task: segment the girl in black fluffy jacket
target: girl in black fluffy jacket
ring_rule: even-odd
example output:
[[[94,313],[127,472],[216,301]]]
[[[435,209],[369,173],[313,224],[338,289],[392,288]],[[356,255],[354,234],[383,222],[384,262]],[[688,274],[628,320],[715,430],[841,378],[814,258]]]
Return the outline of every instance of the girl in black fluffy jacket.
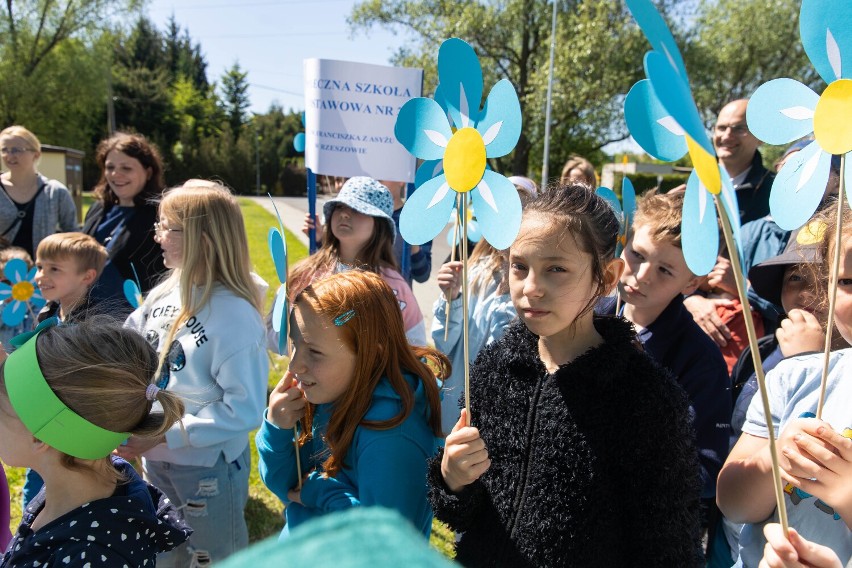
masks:
[[[686,396],[673,379],[639,350],[630,324],[621,318],[594,316],[592,309],[597,299],[611,290],[623,270],[622,260],[613,258],[619,223],[609,206],[584,185],[568,185],[548,190],[526,207],[520,232],[510,251],[510,293],[520,318],[499,341],[482,351],[470,372],[471,419],[465,411],[447,439],[444,451],[430,464],[430,495],[436,516],[462,535],[457,547],[457,560],[466,566],[652,566],[681,567],[702,565],[698,515],[699,484],[697,455]]]

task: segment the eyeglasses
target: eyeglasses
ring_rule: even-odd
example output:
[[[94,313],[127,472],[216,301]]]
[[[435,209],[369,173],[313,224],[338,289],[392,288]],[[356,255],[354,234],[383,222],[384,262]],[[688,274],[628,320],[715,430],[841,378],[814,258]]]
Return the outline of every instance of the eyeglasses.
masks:
[[[717,124],[714,128],[715,135],[723,135],[726,131],[730,130],[731,135],[738,137],[743,137],[749,134],[750,132],[748,128],[745,124],[725,125],[721,124]]]
[[[0,149],[0,154],[5,155],[17,156],[18,155],[34,151],[34,150],[30,148],[14,147],[8,148],[4,147]]]
[[[182,233],[184,229],[178,229],[165,227],[161,222],[154,222],[154,231],[157,236],[161,238],[168,233]]]

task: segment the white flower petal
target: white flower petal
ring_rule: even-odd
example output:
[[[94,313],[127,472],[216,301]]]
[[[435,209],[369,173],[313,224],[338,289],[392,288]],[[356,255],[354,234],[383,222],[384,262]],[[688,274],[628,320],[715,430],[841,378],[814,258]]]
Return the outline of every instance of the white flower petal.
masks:
[[[781,114],[795,120],[806,120],[814,118],[814,110],[803,106],[795,106],[780,110]]]
[[[443,198],[447,195],[447,193],[450,189],[449,183],[443,183],[438,189],[430,202],[427,207],[427,209],[431,208],[441,202]]]
[[[459,109],[461,116],[462,122],[461,129],[470,126],[469,110],[466,97],[463,83],[460,82],[460,109]]]
[[[486,181],[483,178],[478,185],[478,190],[480,195],[483,199],[494,211],[499,213],[499,211],[492,192]]]
[[[803,188],[814,174],[820,161],[821,152],[816,152],[813,157],[804,164],[796,189],[797,192]]]
[[[482,136],[483,137],[483,141],[486,146],[495,140],[501,129],[503,121],[499,121],[491,126]]]
[[[446,148],[448,141],[440,132],[433,130],[428,129],[424,129],[424,132],[429,139],[435,144],[440,147]]]
[[[827,56],[835,75],[836,80],[841,78],[842,61],[841,53],[838,45],[829,28],[826,29],[826,44]]]
[[[698,196],[699,202],[699,224],[703,223],[705,215],[707,211],[708,199],[707,199],[709,194],[704,185],[699,180],[699,192]]]
[[[685,132],[677,122],[670,114],[657,120],[658,123],[672,133],[679,136],[684,136]]]

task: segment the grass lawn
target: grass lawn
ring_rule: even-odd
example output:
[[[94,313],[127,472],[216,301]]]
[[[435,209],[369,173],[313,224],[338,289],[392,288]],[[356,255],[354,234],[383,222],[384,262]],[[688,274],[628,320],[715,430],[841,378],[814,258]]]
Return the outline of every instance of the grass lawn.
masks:
[[[277,219],[262,207],[248,199],[240,199],[248,235],[251,260],[255,270],[269,285],[267,296],[267,312],[271,307],[279,283],[267,244],[268,228],[277,226]],[[257,456],[253,432],[250,438],[253,465],[250,480],[249,501],[245,512],[251,542],[257,541],[278,533],[283,526],[282,504],[261,482],[257,468]],[[21,492],[23,484],[24,470],[16,468],[6,468],[12,499],[12,514],[11,527],[14,532],[21,518]],[[432,545],[448,556],[452,557],[453,533],[435,520],[431,540]],[[308,255],[306,247],[288,231],[286,237],[289,261],[291,265]],[[286,367],[287,359],[270,353],[270,369],[269,382],[270,388],[275,385]],[[84,199],[84,210],[92,203],[87,195]]]

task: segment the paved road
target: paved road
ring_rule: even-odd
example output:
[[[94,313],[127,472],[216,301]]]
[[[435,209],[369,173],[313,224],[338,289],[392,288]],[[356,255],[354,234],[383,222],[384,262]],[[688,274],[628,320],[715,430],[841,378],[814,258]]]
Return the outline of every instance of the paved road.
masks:
[[[433,242],[432,270],[430,278],[426,283],[413,283],[413,291],[424,316],[428,338],[432,317],[432,307],[439,293],[439,289],[435,281],[435,277],[442,263],[450,255],[450,247],[447,241],[448,229],[445,228]],[[290,231],[307,246],[308,240],[301,230],[305,214],[308,210],[307,197],[274,197],[275,204],[281,214],[285,227]],[[268,197],[257,198],[250,197],[267,210],[274,214],[272,205]],[[330,197],[322,194],[317,201],[317,211],[322,212],[322,203]]]

